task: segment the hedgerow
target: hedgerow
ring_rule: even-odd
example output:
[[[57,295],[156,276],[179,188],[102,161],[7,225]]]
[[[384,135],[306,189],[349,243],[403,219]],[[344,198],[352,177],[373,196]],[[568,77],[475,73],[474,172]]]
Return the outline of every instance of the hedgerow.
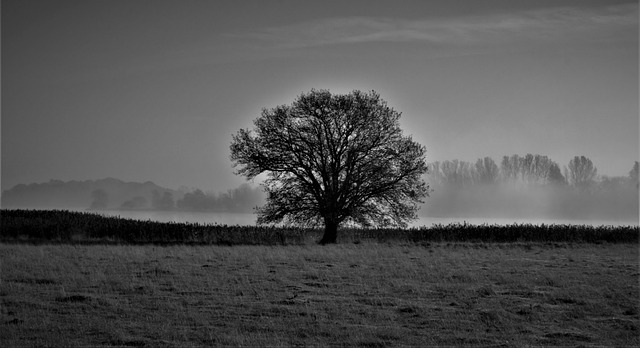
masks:
[[[319,239],[322,234],[321,229],[274,226],[250,226],[146,221],[104,216],[94,213],[59,210],[0,210],[0,242],[18,242],[22,241],[39,242],[145,244],[194,244],[227,245],[300,245]],[[374,229],[344,228],[339,231],[339,241],[347,241],[358,242],[364,240],[383,242],[398,241],[418,243],[425,242],[473,242],[496,243],[532,242],[619,243],[638,243],[640,234],[638,226],[605,226],[550,224],[475,225],[464,223],[445,224],[435,224],[429,227],[402,229]]]

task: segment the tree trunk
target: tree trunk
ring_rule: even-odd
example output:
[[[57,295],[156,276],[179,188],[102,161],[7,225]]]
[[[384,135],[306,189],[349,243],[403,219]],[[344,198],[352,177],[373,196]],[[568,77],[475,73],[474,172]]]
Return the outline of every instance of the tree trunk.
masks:
[[[335,244],[337,239],[337,235],[338,223],[333,221],[325,220],[325,229],[324,234],[320,242],[318,242],[322,245],[331,244]]]

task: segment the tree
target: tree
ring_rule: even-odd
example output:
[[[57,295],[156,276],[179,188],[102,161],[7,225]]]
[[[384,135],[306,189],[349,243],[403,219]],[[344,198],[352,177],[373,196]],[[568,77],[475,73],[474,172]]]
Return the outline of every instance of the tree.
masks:
[[[147,199],[143,197],[139,196],[136,196],[131,199],[126,201],[122,203],[121,208],[124,209],[140,209],[144,208],[147,204]]]
[[[174,209],[175,205],[172,192],[165,191],[162,197],[161,202],[161,208],[167,210]]]
[[[244,183],[239,187],[229,191],[224,195],[228,211],[241,212],[249,212],[263,201],[263,194],[259,188],[254,189],[248,184]]]
[[[632,184],[636,184],[635,185],[637,189],[639,186],[639,162],[637,161],[635,161],[633,167],[629,173],[629,178]]]
[[[201,211],[208,210],[214,210],[216,207],[216,197],[212,195],[206,195],[201,189],[197,189],[192,192],[188,192],[184,194],[183,198],[177,201],[177,207],[182,209],[191,210],[197,210]]]
[[[96,189],[91,192],[91,194],[92,202],[90,206],[90,209],[96,210],[105,209],[108,207],[109,198],[108,197],[108,193],[103,189]]]
[[[475,165],[475,173],[478,183],[487,184],[493,184],[497,181],[499,174],[499,168],[491,157],[486,157],[482,159],[478,159]]]
[[[470,186],[473,184],[474,178],[474,167],[470,162],[455,160],[452,161],[446,160],[439,165],[440,171],[440,175],[443,181],[447,186],[460,188]]]
[[[576,156],[571,160],[570,160],[568,168],[569,168],[568,172],[566,176],[572,185],[579,189],[586,189],[592,185],[596,177],[597,173],[597,168],[595,167],[590,159],[584,156]]]
[[[164,210],[169,210],[174,209],[175,205],[172,192],[166,191],[162,194],[157,190],[153,190],[152,195],[152,205],[153,209]]]
[[[566,184],[566,180],[564,176],[562,174],[560,168],[557,163],[553,162],[552,163],[549,168],[549,170],[547,176],[547,182],[548,184],[557,185],[562,185]]]
[[[548,184],[562,184],[564,179],[558,165],[546,156],[529,154],[522,157],[516,154],[509,156],[504,156],[501,165],[501,170],[505,181],[524,186],[540,186]]]
[[[520,170],[520,165],[521,161],[518,155],[515,154],[511,156],[503,156],[501,164],[501,171],[505,181],[508,182],[516,182],[518,174]]]
[[[241,129],[233,138],[230,148],[231,158],[238,173],[250,180],[263,173],[268,174],[263,184],[267,197],[266,204],[257,209],[259,224],[280,223],[324,225],[325,229],[320,244],[335,243],[339,226],[343,223],[351,223],[363,226],[393,226],[406,227],[407,220],[414,219],[422,198],[428,195],[428,186],[421,177],[427,172],[424,147],[403,134],[399,124],[400,113],[389,107],[375,91],[365,93],[356,91],[343,95],[334,95],[326,90],[313,90],[301,95],[291,104],[263,110],[261,116],[254,121],[254,130]]]
[[[545,156],[537,154],[533,156],[533,160],[528,171],[529,176],[528,179],[529,183],[537,185],[556,184],[560,184],[565,181],[561,173],[560,168],[557,163]]]

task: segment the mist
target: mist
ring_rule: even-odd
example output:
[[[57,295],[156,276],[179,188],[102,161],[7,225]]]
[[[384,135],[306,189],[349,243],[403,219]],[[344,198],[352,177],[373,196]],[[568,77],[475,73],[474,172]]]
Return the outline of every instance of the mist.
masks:
[[[104,210],[135,211],[195,211],[212,212],[251,213],[255,207],[264,204],[264,195],[259,187],[254,187],[246,183],[225,192],[217,193],[211,191],[205,192],[199,189],[183,187],[177,190],[163,187],[149,181],[143,183],[133,182],[125,182],[119,179],[111,178],[96,180],[72,181],[51,180],[43,183],[20,184],[2,192],[1,203],[2,208],[42,209],[89,210],[97,211]]]
[[[560,165],[547,156],[528,154],[523,156],[518,155],[504,156],[499,163],[489,157],[480,158],[474,163],[457,160],[436,161],[429,164],[429,172],[424,179],[430,186],[430,195],[417,213],[420,217],[435,218],[471,219],[478,221],[500,219],[515,221],[590,221],[638,224],[639,210],[638,161],[631,163],[628,175],[611,177],[598,174],[598,169],[588,157],[576,156],[564,166]],[[266,202],[265,195],[260,186],[246,183],[223,192],[205,191],[198,188],[181,187],[176,190],[160,186],[148,181],[143,183],[127,182],[112,178],[98,180],[70,181],[51,180],[44,183],[21,184],[2,192],[2,208],[139,211],[205,212],[224,213],[251,213]]]
[[[212,192],[206,193],[199,189],[196,189],[190,192],[186,192],[181,200],[177,201],[176,208],[181,210],[196,211],[229,212],[236,212],[247,213],[252,212],[254,208],[264,204],[265,200],[264,193],[258,188],[254,188],[245,183],[235,189],[229,190],[225,193],[216,194]]]
[[[529,154],[525,156],[505,156],[499,167],[491,158],[486,157],[478,160],[475,164],[456,160],[431,163],[427,181],[433,190],[418,214],[432,217],[465,218],[510,219],[515,221],[519,219],[607,221],[638,223],[639,214],[638,175],[638,162],[631,166],[629,175],[624,177],[597,176],[597,169],[589,159],[583,156],[574,157],[564,169],[565,174],[561,174],[559,165],[545,156]]]
[[[442,166],[425,178],[433,190],[419,211],[419,216],[638,220],[638,191],[628,173],[640,156],[638,144],[639,46],[638,2],[629,0],[481,1],[406,1],[400,6],[391,1],[355,0],[328,6],[326,2],[208,1],[44,1],[2,0],[2,100],[0,182],[2,207],[91,209],[250,212],[265,201],[258,182],[248,191],[241,176],[235,174],[228,153],[232,134],[252,124],[262,109],[291,103],[297,95],[315,88],[338,93],[375,90],[392,107],[402,113],[401,128],[427,149],[427,160]],[[578,170],[568,164],[576,154],[587,154],[602,170]],[[494,156],[491,161],[461,163],[482,156]],[[546,154],[542,156],[527,158],[526,152]],[[521,154],[503,159],[504,152]],[[103,182],[106,176],[120,182]]]

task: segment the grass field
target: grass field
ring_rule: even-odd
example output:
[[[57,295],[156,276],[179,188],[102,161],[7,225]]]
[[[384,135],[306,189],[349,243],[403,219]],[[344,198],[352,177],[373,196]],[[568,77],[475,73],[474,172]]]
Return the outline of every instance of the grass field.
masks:
[[[369,347],[402,345],[423,346],[528,346],[638,346],[640,341],[638,244],[538,243],[382,243],[366,241],[326,246],[180,246],[0,244],[0,346],[246,346],[343,345]]]

